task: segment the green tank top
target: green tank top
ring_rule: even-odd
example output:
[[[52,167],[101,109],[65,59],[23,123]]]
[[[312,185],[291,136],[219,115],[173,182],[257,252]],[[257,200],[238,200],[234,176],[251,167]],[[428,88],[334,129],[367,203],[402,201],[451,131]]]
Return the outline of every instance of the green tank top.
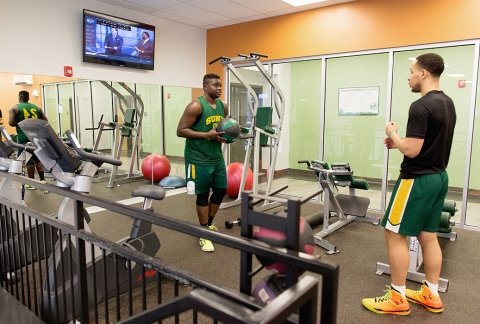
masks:
[[[208,165],[214,165],[219,162],[223,161],[223,156],[220,143],[216,141],[209,141],[205,139],[196,139],[188,138],[186,139],[184,156],[186,161],[190,163],[194,163]],[[192,129],[199,132],[207,132],[216,127],[218,123],[225,115],[223,103],[219,98],[215,99],[216,107],[215,109],[209,105],[203,96],[198,98],[198,99],[202,106],[202,112],[193,125],[192,124]]]
[[[35,105],[31,103],[20,103],[16,105],[18,111],[16,116],[17,124],[16,128],[17,136],[17,142],[23,144],[28,142],[28,139],[21,128],[18,125],[18,123],[26,119],[30,119],[32,118],[36,119],[41,118],[42,114],[41,110]]]

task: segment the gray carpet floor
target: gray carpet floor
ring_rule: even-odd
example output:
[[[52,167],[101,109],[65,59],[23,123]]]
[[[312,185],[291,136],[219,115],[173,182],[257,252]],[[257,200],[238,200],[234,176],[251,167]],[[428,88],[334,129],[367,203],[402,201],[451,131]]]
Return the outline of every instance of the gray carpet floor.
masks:
[[[480,255],[477,250],[480,245],[480,233],[456,228],[459,237],[453,242],[441,239],[444,257],[442,277],[450,280],[448,291],[441,294],[445,307],[445,312],[441,314],[433,314],[419,306],[412,304],[412,314],[407,316],[378,315],[364,309],[361,303],[361,298],[381,296],[385,288],[390,282],[389,275],[375,275],[376,262],[387,262],[385,245],[382,227],[354,222],[327,237],[328,241],[338,245],[340,253],[328,256],[323,249],[317,247],[315,253],[321,260],[326,260],[339,264],[340,276],[337,322],[342,323],[477,323],[476,312],[480,299],[476,293],[480,290]],[[214,253],[201,252],[197,238],[162,228],[154,228],[161,240],[162,245],[157,256],[161,261],[223,287],[238,290],[239,282],[239,251],[216,244]],[[198,224],[195,208],[195,196],[179,194],[154,203],[155,212],[193,224]],[[131,221],[126,217],[104,211],[92,214],[91,228],[97,234],[114,241],[128,235]],[[116,201],[129,198],[132,190],[147,181],[137,181],[112,189],[106,188],[104,183],[94,184],[91,194]],[[26,200],[28,204],[38,206],[42,211],[53,215],[62,198],[55,195],[44,195],[40,190],[29,192]],[[235,220],[240,214],[240,207],[220,210],[215,220],[220,231],[235,236],[240,236],[240,228],[236,226],[228,230],[224,225],[225,220]],[[301,211],[304,216],[314,212],[320,206],[306,203]],[[409,289],[419,287],[418,283],[408,282]],[[256,276],[258,280],[268,273],[263,271]],[[317,227],[314,232],[321,230]]]

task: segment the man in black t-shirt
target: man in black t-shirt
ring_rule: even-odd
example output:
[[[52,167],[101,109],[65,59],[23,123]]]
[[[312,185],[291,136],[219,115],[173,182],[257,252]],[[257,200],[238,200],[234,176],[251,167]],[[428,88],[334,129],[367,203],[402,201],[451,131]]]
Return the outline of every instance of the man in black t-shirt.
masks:
[[[399,178],[396,183],[387,209],[381,224],[384,228],[391,274],[391,287],[384,296],[375,298],[366,298],[361,301],[366,308],[376,313],[385,314],[408,315],[410,311],[409,301],[420,304],[432,312],[437,313],[443,312],[444,308],[438,293],[438,287],[442,262],[442,253],[436,234],[439,226],[443,205],[448,189],[448,176],[445,170],[448,164],[456,119],[455,107],[452,100],[440,90],[439,80],[444,68],[444,60],[438,54],[430,53],[418,56],[411,66],[408,81],[412,92],[422,94],[421,98],[410,105],[406,134],[403,139],[397,132],[399,126],[394,122],[388,122],[385,128],[386,135],[385,144],[388,149],[397,149],[404,155]],[[419,290],[406,289],[406,281],[409,265],[409,248],[407,237],[418,237],[421,246],[426,279]]]

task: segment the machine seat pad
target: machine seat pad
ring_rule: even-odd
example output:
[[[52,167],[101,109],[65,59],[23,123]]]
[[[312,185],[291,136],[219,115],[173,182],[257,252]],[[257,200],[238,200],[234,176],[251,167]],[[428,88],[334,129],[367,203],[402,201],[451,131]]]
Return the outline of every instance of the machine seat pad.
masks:
[[[349,215],[362,217],[366,216],[366,215],[370,201],[368,198],[363,197],[340,194],[336,196],[336,197],[344,213],[345,214]]]
[[[137,197],[143,197],[155,200],[161,200],[165,198],[166,192],[164,188],[157,185],[143,185],[136,189],[132,192],[132,196]]]

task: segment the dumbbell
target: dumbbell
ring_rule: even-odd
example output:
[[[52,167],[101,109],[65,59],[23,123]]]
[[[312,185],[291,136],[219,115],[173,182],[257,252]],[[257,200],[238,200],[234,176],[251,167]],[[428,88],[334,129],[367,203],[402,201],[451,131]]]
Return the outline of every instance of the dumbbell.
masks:
[[[446,212],[450,213],[451,217],[452,215],[453,217],[458,210],[456,206],[456,202],[454,201],[449,200],[445,200],[444,203],[443,208],[442,208],[444,212]]]
[[[452,226],[456,225],[455,224],[455,222],[452,216],[449,212],[443,211],[441,215],[441,219],[439,225],[438,232],[443,233],[450,233],[452,230]]]
[[[238,219],[234,221],[225,221],[225,225],[227,229],[228,229],[232,228],[234,224],[235,224],[241,225],[241,221],[240,218],[236,218]]]

